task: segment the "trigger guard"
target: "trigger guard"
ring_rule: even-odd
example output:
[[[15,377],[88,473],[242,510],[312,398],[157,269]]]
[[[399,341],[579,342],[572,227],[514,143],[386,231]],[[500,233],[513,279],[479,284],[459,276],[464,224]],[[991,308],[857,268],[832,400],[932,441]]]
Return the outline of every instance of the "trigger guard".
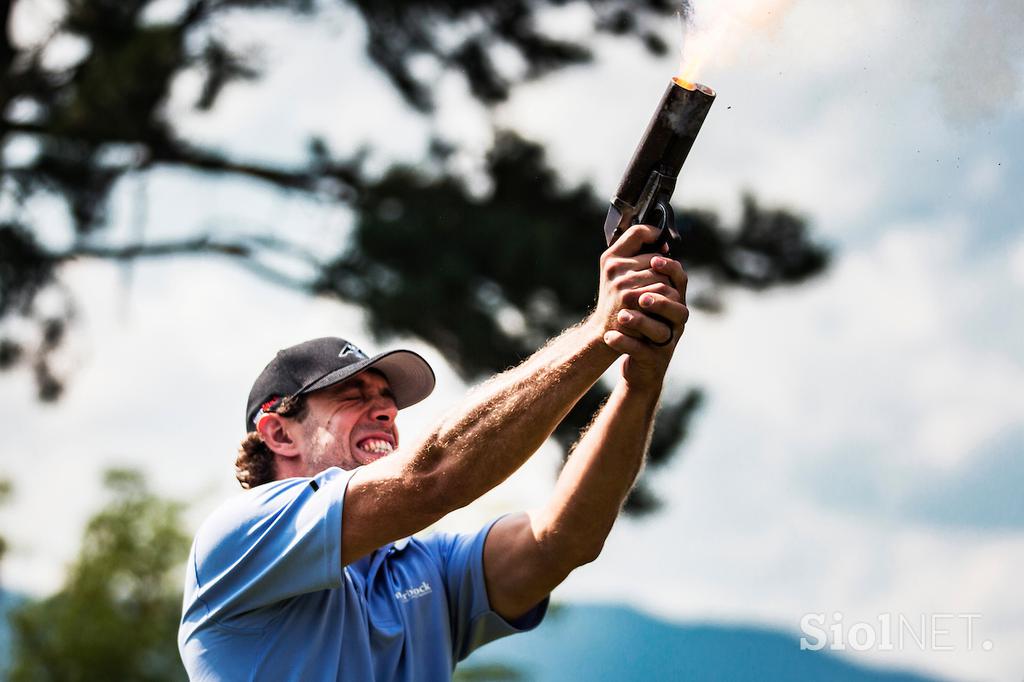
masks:
[[[674,259],[678,258],[676,253],[681,245],[681,238],[676,230],[673,210],[666,200],[659,199],[647,214],[653,217],[656,210],[658,218],[659,235],[658,239],[644,251],[648,253],[661,253],[663,245],[668,244],[668,256]],[[643,221],[650,224],[654,221]]]

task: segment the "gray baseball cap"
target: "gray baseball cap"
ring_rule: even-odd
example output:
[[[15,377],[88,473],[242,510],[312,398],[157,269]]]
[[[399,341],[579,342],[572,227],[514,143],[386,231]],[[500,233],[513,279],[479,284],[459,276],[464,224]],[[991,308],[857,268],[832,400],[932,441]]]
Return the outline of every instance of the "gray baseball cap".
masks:
[[[407,350],[394,350],[370,357],[352,343],[338,337],[324,337],[311,340],[280,350],[256,379],[248,397],[245,419],[246,432],[256,431],[255,419],[259,412],[270,412],[286,398],[308,393],[340,383],[368,369],[378,370],[386,378],[394,395],[397,408],[402,409],[423,400],[431,393],[435,385],[435,375],[428,363],[417,353]]]

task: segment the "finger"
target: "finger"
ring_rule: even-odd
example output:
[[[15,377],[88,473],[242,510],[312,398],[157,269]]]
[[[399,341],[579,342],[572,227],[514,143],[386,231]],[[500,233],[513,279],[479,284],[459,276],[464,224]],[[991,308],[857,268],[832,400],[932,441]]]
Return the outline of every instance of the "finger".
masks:
[[[644,244],[656,242],[660,234],[660,229],[649,225],[634,225],[628,229],[609,247],[608,252],[621,256],[635,256],[640,252]]]
[[[652,260],[661,257],[656,254],[650,253],[643,253],[632,256],[627,256],[615,255],[610,250],[605,252],[603,257],[608,276],[611,277],[619,276],[625,273],[636,271],[651,270],[655,270],[652,264]],[[667,283],[671,283],[675,286],[668,274],[661,275]]]
[[[638,303],[643,312],[656,315],[667,320],[675,325],[685,325],[689,316],[689,310],[684,304],[668,297],[652,293],[645,293],[639,297]]]
[[[668,277],[675,288],[679,291],[682,296],[682,300],[685,301],[685,296],[688,279],[687,275],[680,262],[670,258],[664,258],[659,256],[651,257],[651,268],[656,272]]]
[[[646,351],[650,351],[649,345],[643,341],[629,336],[618,331],[610,330],[605,333],[603,338],[606,345],[619,353],[634,355]]]
[[[669,322],[658,320],[642,312],[627,310],[620,310],[616,318],[623,331],[634,337],[639,335],[657,344],[664,343],[671,339],[673,333]]]
[[[673,301],[682,303],[682,296],[672,285],[662,282],[657,282],[652,284],[635,288],[628,291],[623,294],[623,302],[625,307],[636,309],[642,308],[639,300],[643,295],[648,293],[655,294]]]
[[[651,286],[661,285],[674,290],[675,284],[668,275],[662,274],[650,269],[640,269],[631,271],[621,275],[618,281],[624,288],[631,290],[645,289]]]

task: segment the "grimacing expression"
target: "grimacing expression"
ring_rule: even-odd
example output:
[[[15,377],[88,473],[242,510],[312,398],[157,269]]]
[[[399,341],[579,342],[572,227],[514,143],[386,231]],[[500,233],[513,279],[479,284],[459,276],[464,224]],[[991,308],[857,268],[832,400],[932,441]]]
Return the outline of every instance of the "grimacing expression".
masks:
[[[397,407],[388,381],[376,370],[367,370],[342,383],[309,394],[307,398],[308,414],[301,424],[307,460],[317,472],[331,466],[347,469],[370,463],[391,453],[398,446],[398,433],[395,422]]]

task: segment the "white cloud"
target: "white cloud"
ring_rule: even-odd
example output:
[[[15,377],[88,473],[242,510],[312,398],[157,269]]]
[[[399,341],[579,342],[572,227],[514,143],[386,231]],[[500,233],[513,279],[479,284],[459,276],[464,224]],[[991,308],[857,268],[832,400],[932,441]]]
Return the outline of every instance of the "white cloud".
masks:
[[[384,159],[419,160],[426,148],[428,123],[410,109],[379,71],[370,66],[363,50],[367,37],[355,9],[323,6],[314,18],[302,17],[285,19],[280,13],[233,13],[220,21],[220,30],[233,48],[251,54],[255,45],[262,47],[255,58],[263,77],[254,83],[240,82],[227,86],[213,111],[203,112],[193,109],[201,82],[196,73],[185,73],[176,84],[168,110],[177,127],[190,139],[229,151],[244,158],[289,163],[304,161],[310,134],[323,135],[331,148],[342,155],[355,153],[361,144],[367,144],[375,154],[371,160],[378,169]]]
[[[1013,0],[990,0],[984,2],[958,6],[952,17],[952,21],[944,25],[946,36],[944,47],[936,59],[934,77],[940,92],[939,104],[953,121],[963,124],[971,124],[983,119],[998,116],[1018,101],[1024,74],[1024,62],[1020,49],[1020,36],[1024,28],[1024,6]]]
[[[1024,287],[1024,239],[1021,239],[1011,248],[1009,258],[1010,272],[1012,277],[1013,283],[1020,287]]]
[[[1007,168],[1002,166],[996,157],[987,155],[976,160],[968,170],[965,187],[970,197],[977,201],[983,201],[1002,190],[1006,181]]]
[[[20,47],[35,46],[45,40],[52,30],[53,26],[64,16],[66,10],[58,0],[41,0],[31,3],[20,3],[11,14],[11,39]]]
[[[896,225],[871,249],[844,252],[825,281],[800,290],[768,296],[736,296],[728,303],[733,314],[725,320],[694,327],[683,351],[686,370],[715,387],[715,395],[763,423],[799,432],[814,443],[834,442],[835,438],[874,437],[919,464],[957,459],[973,443],[1024,417],[1024,409],[1010,398],[1023,375],[1019,359],[975,351],[957,333],[958,321],[979,306],[970,283],[980,273],[959,257],[962,231],[953,223],[945,225],[903,227]]]

